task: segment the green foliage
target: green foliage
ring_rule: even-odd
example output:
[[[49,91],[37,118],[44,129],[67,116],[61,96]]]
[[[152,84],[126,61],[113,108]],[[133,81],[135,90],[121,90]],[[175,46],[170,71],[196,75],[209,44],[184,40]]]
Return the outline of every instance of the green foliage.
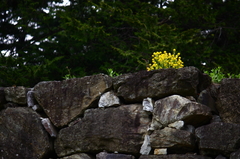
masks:
[[[219,83],[224,77],[225,79],[225,74],[222,73],[221,68],[222,67],[219,67],[212,69],[210,72],[208,71],[203,72],[207,74],[213,79],[211,80],[215,83]]]
[[[240,78],[240,74],[232,74],[228,73],[226,77],[226,74],[224,74],[221,67],[218,67],[213,69],[209,72],[210,71],[205,71],[203,72],[207,74],[213,79],[211,80],[215,83],[220,83],[222,79],[227,78]]]
[[[63,78],[63,79],[68,80],[68,79],[77,78],[75,76],[71,74],[71,70],[67,67],[66,68],[68,72],[68,74],[66,74]]]
[[[106,70],[108,71],[107,72],[109,76],[114,77],[121,75],[121,74],[118,73],[112,70],[114,69],[110,68]]]
[[[176,54],[176,49],[173,49],[173,54],[169,53],[168,54],[165,50],[162,54],[162,52],[154,52],[152,56],[152,64],[149,64],[149,68],[148,66],[147,69],[148,71],[153,70],[167,68],[180,68],[184,67],[183,63],[180,56],[180,53]]]

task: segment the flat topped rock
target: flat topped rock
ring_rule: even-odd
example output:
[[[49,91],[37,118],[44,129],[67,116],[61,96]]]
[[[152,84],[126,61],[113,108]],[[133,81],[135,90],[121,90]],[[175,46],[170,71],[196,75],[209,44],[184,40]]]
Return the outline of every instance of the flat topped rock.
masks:
[[[216,122],[206,125],[200,127],[195,130],[196,137],[198,138],[199,142],[199,148],[200,154],[205,155],[212,156],[216,156],[220,154],[229,157],[231,153],[236,151],[239,150],[240,146],[240,126],[239,124],[235,124],[218,122]]]
[[[77,153],[81,152],[85,153],[96,152],[100,152],[105,150],[108,152],[114,152],[132,154],[139,154],[142,143],[143,145],[144,136],[151,121],[147,112],[143,111],[142,105],[138,104],[133,104],[131,105],[124,105],[117,107],[112,107],[105,109],[100,108],[96,109],[90,109],[86,110],[84,116],[81,121],[72,126],[65,128],[61,129],[55,141],[55,149],[58,156],[65,156],[73,153]]]
[[[68,80],[60,81],[39,82],[34,88],[34,95],[37,101],[43,109],[52,122],[56,127],[61,127],[65,126],[78,116],[83,114],[84,110],[91,107],[96,103],[96,108],[98,103],[94,102],[99,99],[102,94],[107,91],[112,87],[112,78],[106,75],[100,74],[92,76],[88,76],[81,78],[76,78]]]
[[[115,77],[113,80],[114,91],[127,102],[141,102],[144,98],[151,97],[149,98],[159,99],[171,95],[176,94],[184,96],[197,96],[197,93],[206,88],[211,84],[211,80],[209,76],[202,74],[197,68],[193,67],[185,67],[178,69],[163,69],[151,71],[142,71],[130,74],[125,74]]]

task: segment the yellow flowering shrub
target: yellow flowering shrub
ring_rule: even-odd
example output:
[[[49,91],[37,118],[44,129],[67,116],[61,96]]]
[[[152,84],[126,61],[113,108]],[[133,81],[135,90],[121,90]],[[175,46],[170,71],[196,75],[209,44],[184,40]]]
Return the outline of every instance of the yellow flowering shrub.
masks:
[[[177,49],[173,49],[173,54],[169,53],[165,52],[167,51],[161,52],[154,52],[152,56],[152,64],[149,64],[149,66],[147,68],[148,71],[153,70],[167,68],[180,68],[184,67],[183,63],[180,56],[180,53],[175,54],[176,50]]]

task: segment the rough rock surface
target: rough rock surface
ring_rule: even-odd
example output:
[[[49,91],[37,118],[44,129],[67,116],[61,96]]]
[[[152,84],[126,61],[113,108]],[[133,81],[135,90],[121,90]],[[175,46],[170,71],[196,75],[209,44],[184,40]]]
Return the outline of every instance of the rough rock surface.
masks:
[[[144,155],[140,156],[140,158],[138,159],[212,159],[211,157],[201,156],[202,155],[187,154],[182,155],[180,154],[173,154],[169,155]]]
[[[230,159],[239,159],[240,157],[240,148],[239,150],[230,154]]]
[[[90,109],[86,110],[83,119],[74,125],[73,126],[61,129],[55,141],[55,148],[56,152],[59,157],[67,155],[78,152],[100,152],[104,150],[111,152],[116,151],[120,153],[126,153],[139,154],[140,150],[142,144],[144,139],[144,135],[147,131],[147,128],[150,122],[149,114],[141,109],[143,109],[142,105],[138,104],[134,104],[132,105],[124,105],[117,107],[112,107],[105,109]]]
[[[1,158],[8,159],[13,159],[17,158],[26,159],[44,159],[52,149],[51,143],[49,137],[47,133],[42,126],[41,121],[38,114],[29,108],[17,107],[19,108],[8,108],[0,112],[0,154]]]
[[[49,118],[41,118],[41,122],[46,131],[48,132],[51,137],[56,137],[57,136],[57,132],[55,128],[50,121]]]
[[[154,155],[167,155],[167,148],[162,148],[160,149],[154,149]]]
[[[78,153],[80,154],[76,154],[61,158],[58,159],[95,159],[95,157],[89,155],[84,153]]]
[[[240,88],[239,90],[240,84],[240,79],[224,79],[221,81],[221,85],[220,87],[216,106],[220,116],[223,121],[229,123],[236,123],[240,124],[240,117],[239,119],[240,114],[239,107],[240,109],[240,104],[239,100],[240,96]]]
[[[110,91],[105,93],[100,97],[100,99],[98,105],[98,107],[106,107],[115,106],[119,106],[120,104],[120,99],[113,93],[115,92]]]
[[[197,96],[197,93],[209,86],[211,84],[210,77],[202,74],[197,68],[193,67],[185,67],[178,69],[163,69],[151,71],[142,71],[131,74],[125,74],[118,76],[114,78],[113,83],[114,89],[118,96],[122,97],[127,102],[141,102],[145,98],[149,97],[155,99],[163,98],[170,95],[177,94],[184,96]]]
[[[166,127],[163,129],[159,130],[155,130],[150,136],[150,142],[151,147],[155,149],[160,148],[167,148],[167,152],[170,153],[183,153],[192,152],[195,148],[195,138],[193,134],[187,131],[181,130]]]
[[[240,148],[240,125],[228,123],[215,122],[201,127],[200,127],[195,130],[196,137],[198,138],[199,142],[199,144],[200,154],[205,155],[216,156],[219,154],[221,154],[229,157],[230,153],[236,151]]]
[[[7,87],[4,89],[5,95],[5,97],[8,102],[12,102],[18,104],[23,105],[27,104],[27,98],[26,96],[27,92],[27,88],[26,88],[22,86],[17,86],[19,87]]]
[[[135,159],[135,157],[131,155],[121,154],[117,154],[104,152],[100,152],[100,153],[96,155],[96,159]]]
[[[198,125],[204,124],[210,121],[212,117],[211,110],[210,108],[204,105],[202,105],[196,102],[193,102],[185,98],[178,95],[173,95],[156,101],[155,104],[153,112],[153,120],[155,120],[164,126],[168,126],[167,125],[176,121],[181,120],[187,125],[200,126]]]
[[[198,98],[197,101],[197,102],[207,106],[211,108],[212,112],[215,112],[213,113],[218,114],[218,110],[216,108],[216,102],[217,98],[218,90],[220,86],[219,84],[212,84],[211,86],[204,90],[200,93]]]
[[[147,133],[144,138],[144,141],[142,145],[140,150],[140,154],[144,155],[148,155],[150,153],[151,149],[150,141],[150,137]]]
[[[97,105],[96,101],[100,98],[100,95],[110,89],[112,85],[112,78],[106,75],[99,74],[92,76],[88,76],[81,78],[76,78],[68,80],[60,81],[41,82],[37,84],[34,88],[34,93],[35,97],[38,102],[42,107],[52,122],[56,127],[61,127],[65,126],[78,116],[83,114],[84,110],[88,108],[93,106],[93,104]]]

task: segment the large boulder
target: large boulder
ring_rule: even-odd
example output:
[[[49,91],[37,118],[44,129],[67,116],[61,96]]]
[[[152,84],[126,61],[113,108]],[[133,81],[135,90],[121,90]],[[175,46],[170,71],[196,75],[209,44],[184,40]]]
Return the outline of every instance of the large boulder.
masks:
[[[171,154],[169,155],[144,155],[140,156],[140,158],[138,159],[213,159],[210,157],[204,156],[192,154]]]
[[[240,117],[239,119],[240,113],[239,109],[240,107],[240,100],[239,102],[240,94],[240,88],[239,90],[240,84],[240,79],[224,79],[221,81],[221,85],[218,94],[216,107],[219,113],[219,115],[224,122],[231,123],[235,123],[239,124],[240,122]]]
[[[195,130],[196,137],[198,138],[199,142],[199,146],[200,154],[204,155],[215,156],[215,157],[220,154],[224,155],[229,157],[230,153],[237,151],[240,147],[240,125],[236,124],[227,123],[215,122],[211,123],[211,124],[200,127]]]
[[[166,127],[163,129],[159,130],[155,130],[150,136],[150,144],[153,149],[163,148],[167,148],[167,152],[172,154],[173,153],[182,153],[193,152],[195,148],[196,143],[195,142],[195,136],[191,133],[187,131],[183,130],[180,130]]]
[[[29,108],[18,107],[16,108],[8,108],[0,112],[0,154],[1,158],[8,159],[22,158],[23,159],[43,159],[48,156],[52,149],[52,145],[48,133],[44,129],[42,125],[38,114]]]
[[[212,116],[210,108],[204,105],[194,102],[191,101],[186,98],[182,97],[178,95],[174,95],[167,97],[156,101],[155,104],[153,112],[153,123],[157,122],[164,126],[168,126],[171,123],[181,120],[187,125],[199,126],[203,124],[207,123],[211,120]]]
[[[131,74],[125,74],[118,76],[114,78],[113,83],[114,89],[118,96],[122,97],[126,102],[141,102],[143,99],[148,97],[156,99],[162,98],[171,95],[176,94],[184,96],[194,96],[196,97],[199,92],[207,87],[211,84],[211,80],[209,76],[202,74],[197,68],[193,67],[185,67],[178,69],[163,69],[151,71],[142,71]]]
[[[74,153],[102,152],[104,149],[108,152],[114,152],[116,151],[120,153],[136,154],[140,154],[140,149],[144,139],[144,135],[147,131],[150,121],[149,114],[141,109],[143,109],[142,105],[138,104],[134,104],[132,105],[124,105],[117,107],[112,107],[105,109],[97,108],[99,109],[90,109],[86,110],[83,118],[79,122],[72,126],[61,129],[55,141],[55,148],[56,152],[59,157],[68,155]]]
[[[97,107],[97,101],[103,93],[109,90],[112,86],[112,78],[106,75],[100,74],[92,76],[86,76],[82,78],[76,78],[68,80],[60,81],[39,82],[34,88],[34,94],[37,101],[42,107],[44,111],[56,127],[61,127],[65,126],[78,116],[83,115],[86,108],[93,107]]]
[[[11,102],[22,105],[26,105],[27,103],[27,96],[26,96],[28,89],[22,86],[18,86],[16,87],[7,87],[4,89],[5,97],[8,102]]]

